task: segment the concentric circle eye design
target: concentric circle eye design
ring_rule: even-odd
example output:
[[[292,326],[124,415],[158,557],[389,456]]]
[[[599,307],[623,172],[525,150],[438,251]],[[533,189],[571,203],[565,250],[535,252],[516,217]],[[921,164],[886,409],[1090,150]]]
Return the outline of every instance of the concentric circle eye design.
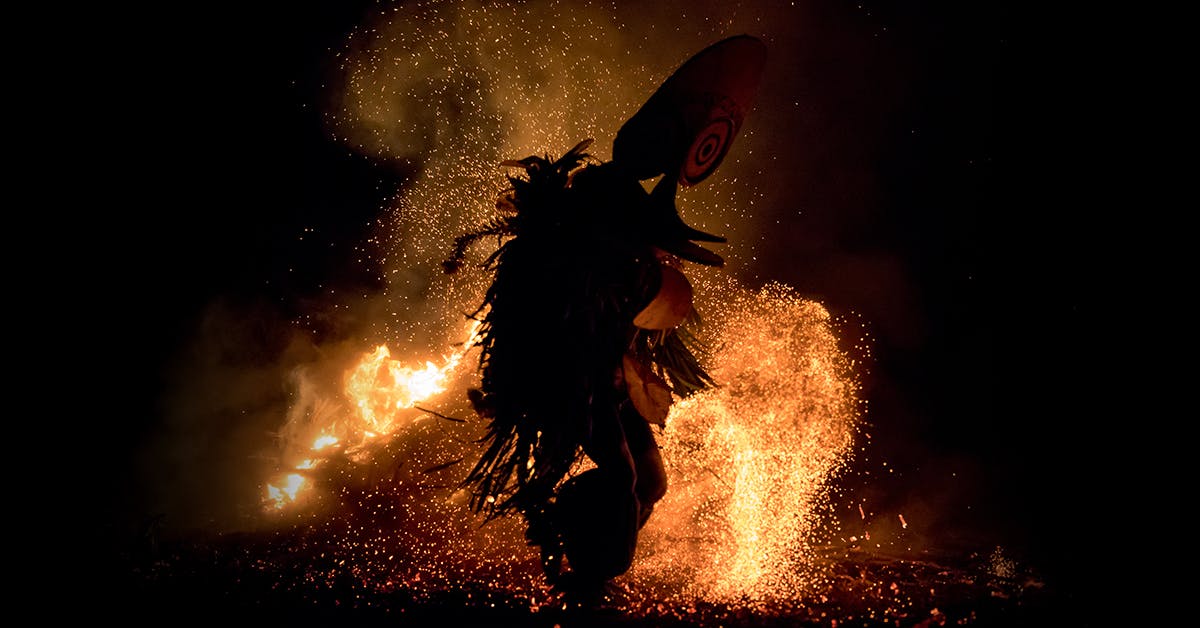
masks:
[[[732,118],[726,117],[713,120],[698,134],[689,151],[681,172],[681,184],[692,185],[705,179],[721,162],[728,150],[736,131],[736,125]]]

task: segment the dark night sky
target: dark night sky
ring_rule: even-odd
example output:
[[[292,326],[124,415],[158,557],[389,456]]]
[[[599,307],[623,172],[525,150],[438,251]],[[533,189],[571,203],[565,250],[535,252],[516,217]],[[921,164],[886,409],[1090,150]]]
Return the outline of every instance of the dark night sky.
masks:
[[[886,330],[875,350],[877,362],[868,390],[879,457],[916,470],[924,457],[972,460],[987,498],[967,526],[982,526],[1026,549],[1031,561],[1064,578],[1087,571],[1088,538],[1077,532],[1079,520],[1094,520],[1100,487],[1089,481],[1087,441],[1074,440],[1097,403],[1085,397],[1089,374],[1078,367],[1099,354],[1087,344],[1084,244],[1077,231],[1081,212],[1046,190],[1045,155],[1036,142],[1045,121],[1033,118],[1020,58],[1024,41],[999,3],[869,2],[871,18],[849,8],[831,8],[835,23],[887,25],[886,47],[849,51],[903,72],[886,78],[907,92],[902,111],[922,133],[906,134],[898,126],[882,136],[862,137],[853,125],[854,104],[823,100],[834,164],[868,156],[877,175],[863,214],[837,217],[807,216],[780,229],[781,246],[765,253],[758,271],[867,316]],[[219,299],[282,321],[321,304],[319,285],[375,290],[383,286],[368,266],[353,263],[350,247],[365,238],[387,190],[402,186],[408,172],[357,157],[329,141],[318,116],[331,46],[336,47],[370,4],[348,1],[315,8],[218,10],[209,4],[162,9],[148,28],[112,27],[94,80],[108,97],[103,107],[115,122],[100,128],[98,142],[117,149],[81,176],[112,209],[83,220],[90,279],[78,291],[96,331],[91,352],[124,365],[101,374],[96,400],[122,419],[95,432],[111,443],[98,510],[115,522],[101,531],[121,535],[126,522],[143,515],[141,467],[135,462],[159,421],[163,392],[206,307]],[[792,257],[789,239],[835,234],[835,248],[887,250],[910,269],[906,311],[892,313],[886,275],[842,265],[832,256]],[[295,234],[305,226],[317,226],[326,237],[318,243],[296,241]],[[833,67],[815,70],[815,84],[839,84]],[[280,335],[267,329],[260,350],[269,355]],[[830,172],[829,195],[853,189]],[[898,49],[904,60],[883,58]]]

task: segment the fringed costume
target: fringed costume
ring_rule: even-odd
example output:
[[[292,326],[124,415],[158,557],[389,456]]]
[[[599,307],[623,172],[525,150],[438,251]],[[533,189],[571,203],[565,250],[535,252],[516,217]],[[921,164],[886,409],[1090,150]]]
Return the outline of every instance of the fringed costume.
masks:
[[[725,239],[687,227],[675,209],[676,186],[701,181],[719,164],[739,127],[761,70],[764,52],[759,41],[742,35],[713,45],[682,66],[622,129],[615,140],[612,162],[598,163],[587,155],[588,139],[557,159],[533,156],[503,164],[523,170],[496,204],[500,217],[458,240],[445,269],[456,272],[473,242],[493,235],[501,244],[484,264],[494,278],[478,311],[481,385],[469,395],[478,414],[489,422],[482,455],[463,483],[472,491],[471,507],[492,517],[518,512],[528,521],[527,539],[541,548],[543,566],[550,581],[559,581],[564,554],[576,586],[598,585],[626,571],[632,563],[638,532],[666,490],[666,473],[650,425],[664,423],[673,398],[686,396],[713,384],[700,365],[690,326],[698,320],[692,305],[692,288],[681,271],[683,260],[720,266],[723,259],[692,241],[721,242]],[[583,454],[596,466],[572,477],[569,473]],[[639,182],[664,174],[649,194]]]

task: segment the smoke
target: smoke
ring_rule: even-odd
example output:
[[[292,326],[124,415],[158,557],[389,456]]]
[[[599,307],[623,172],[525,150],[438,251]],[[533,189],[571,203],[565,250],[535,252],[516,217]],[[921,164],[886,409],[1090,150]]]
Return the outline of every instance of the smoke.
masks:
[[[332,137],[357,153],[417,169],[421,174],[392,204],[380,230],[392,312],[437,311],[439,320],[454,316],[479,286],[461,286],[440,274],[438,265],[453,238],[490,217],[496,192],[505,184],[498,161],[545,153],[557,156],[584,138],[594,138],[593,155],[607,160],[615,132],[682,61],[717,39],[744,33],[762,38],[770,55],[758,98],[725,162],[709,181],[681,193],[679,203],[685,220],[703,230],[727,236],[732,244],[722,250],[730,274],[756,285],[779,279],[823,300],[830,298],[851,304],[897,342],[916,347],[925,334],[905,262],[876,237],[882,200],[878,168],[885,137],[898,132],[896,117],[905,100],[903,54],[876,39],[881,32],[856,9],[817,3],[666,2],[662,3],[540,3],[422,2],[384,8],[353,31],[337,53],[338,83],[331,86],[326,120]],[[418,347],[439,335],[437,323],[403,318],[391,323],[392,340]]]
[[[596,139],[592,153],[607,160],[615,132],[682,61],[713,41],[738,33],[762,34],[760,19],[725,3],[691,4],[680,14],[679,7],[639,7],[636,11],[612,4],[540,2],[509,4],[464,2],[460,3],[419,3],[387,9],[351,34],[345,51],[339,55],[342,86],[329,115],[333,135],[350,147],[372,157],[415,164],[422,173],[394,204],[382,236],[387,242],[390,289],[398,311],[446,294],[453,301],[466,295],[452,283],[436,275],[452,238],[491,216],[495,195],[505,183],[499,161],[534,154],[560,154],[586,137]],[[683,213],[697,226],[746,243],[743,232],[754,233],[755,201],[760,195],[749,158],[760,147],[753,114],[715,181],[682,194]],[[743,264],[744,252],[731,249],[731,264]]]
[[[275,443],[274,431],[287,411],[289,400],[289,365],[315,360],[320,352],[305,335],[297,331],[268,306],[218,300],[207,307],[197,324],[198,330],[177,357],[169,375],[171,383],[162,400],[164,422],[143,455],[142,473],[151,483],[154,512],[165,514],[172,526],[222,529],[246,525],[257,517],[258,485],[247,477],[271,472],[274,464],[264,455]]]

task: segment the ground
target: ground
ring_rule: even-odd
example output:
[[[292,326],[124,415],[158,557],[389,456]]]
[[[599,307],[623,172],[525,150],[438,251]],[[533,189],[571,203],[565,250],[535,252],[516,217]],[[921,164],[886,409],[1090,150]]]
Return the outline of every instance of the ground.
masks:
[[[495,586],[469,579],[456,583],[395,583],[376,569],[382,562],[363,559],[329,533],[329,527],[303,524],[289,530],[232,534],[192,535],[170,539],[143,538],[119,558],[126,570],[108,584],[116,588],[106,599],[117,615],[128,620],[155,624],[178,618],[268,622],[273,625],[329,624],[427,626],[626,626],[630,627],[919,626],[952,625],[995,626],[1056,624],[1062,610],[1060,592],[1048,586],[1036,571],[996,556],[923,553],[915,556],[891,556],[855,548],[820,547],[818,560],[828,564],[828,585],[808,599],[721,603],[661,601],[646,597],[619,580],[613,590],[611,606],[596,610],[563,610],[561,603],[546,587]]]

